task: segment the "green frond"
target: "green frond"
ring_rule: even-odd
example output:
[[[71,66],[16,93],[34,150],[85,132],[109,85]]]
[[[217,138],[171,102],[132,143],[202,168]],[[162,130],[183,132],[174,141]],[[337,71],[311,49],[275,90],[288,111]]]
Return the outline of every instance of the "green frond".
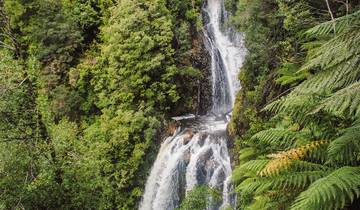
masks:
[[[241,163],[240,166],[236,167],[233,171],[232,176],[232,180],[233,182],[237,182],[241,181],[249,176],[254,176],[266,166],[269,161],[270,160],[251,160],[245,163]]]
[[[299,121],[304,121],[308,116],[303,113],[308,113],[316,107],[321,99],[323,99],[323,96],[316,93],[312,93],[312,94],[301,95],[291,94],[287,96],[273,102],[266,106],[263,110],[265,111],[269,111],[275,113],[275,114],[284,113]]]
[[[268,196],[265,195],[255,196],[253,203],[245,208],[245,210],[260,210],[258,209],[264,210],[268,210],[277,209],[277,208],[279,204],[278,202],[274,201],[274,199]]]
[[[326,36],[334,32],[333,27],[335,22],[336,33],[341,33],[348,28],[353,25],[359,22],[360,18],[360,11],[358,11],[351,14],[337,18],[336,18],[334,22],[332,21],[328,21],[320,24],[308,30],[305,34],[309,37],[321,37]]]
[[[338,91],[330,97],[324,100],[312,113],[315,113],[321,110],[323,110],[336,116],[342,116],[340,117],[347,116],[355,116],[360,114],[360,99],[359,95],[360,91],[360,81],[357,82],[343,89]]]
[[[309,53],[310,57],[306,63],[299,71],[303,71],[318,67],[322,67],[322,70],[330,69],[330,68],[345,62],[354,56],[358,55],[360,53],[360,49],[357,47],[360,42],[360,29],[357,28],[352,30],[345,32],[331,39],[327,42],[319,47],[314,49]]]
[[[306,77],[308,74],[307,72],[303,72],[297,73],[300,67],[296,64],[292,63],[284,63],[277,71],[277,75],[278,73],[279,77],[280,78],[276,79],[276,83],[283,85],[289,85],[294,84],[299,81],[306,79]]]
[[[293,93],[298,94],[304,94],[322,92],[328,91],[328,92],[342,88],[347,86],[353,83],[358,79],[360,74],[359,57],[355,56],[342,64],[329,69],[328,70],[319,72],[305,81],[303,82],[294,89]]]
[[[286,190],[293,189],[291,190],[299,189],[303,189],[308,186],[312,183],[321,178],[327,175],[329,173],[326,171],[321,170],[319,171],[307,171],[291,173],[285,173],[280,175],[268,177],[263,177],[265,183],[266,181],[267,185],[269,185],[271,190]],[[256,192],[261,192],[263,189],[259,188]],[[265,188],[264,191],[267,190]]]
[[[248,178],[243,181],[236,187],[236,191],[241,193],[248,194],[254,193],[259,187],[264,187],[264,182],[261,178],[257,177],[250,177],[252,178]]]
[[[260,144],[262,144],[274,146],[278,148],[288,148],[294,145],[294,141],[298,138],[302,138],[304,134],[303,132],[296,132],[285,129],[272,128],[267,130],[261,131],[255,134],[251,139],[251,140]]]
[[[257,152],[255,148],[252,147],[248,147],[240,150],[239,161],[242,162],[246,162],[252,158],[257,156],[258,153]]]
[[[308,171],[315,170],[313,171],[320,170],[326,170],[330,169],[328,167],[323,165],[323,164],[314,163],[306,161],[300,160],[293,160],[291,164],[288,169],[290,171],[295,172]]]
[[[269,162],[269,160],[265,159],[263,160],[251,160],[243,164],[240,164],[239,168],[238,166],[238,170],[243,171],[251,171],[256,173],[262,170]]]
[[[305,209],[309,210],[328,209],[342,209],[347,203],[351,203],[354,199],[360,197],[360,167],[343,167],[333,172],[327,176],[323,178],[319,179],[309,186],[307,190],[302,192],[296,199],[294,203],[291,208],[291,210],[301,210]]]
[[[341,136],[330,143],[328,149],[328,155],[331,162],[339,162],[347,164],[351,164],[357,161],[358,156],[360,152],[360,122],[357,122],[351,127],[344,130]]]

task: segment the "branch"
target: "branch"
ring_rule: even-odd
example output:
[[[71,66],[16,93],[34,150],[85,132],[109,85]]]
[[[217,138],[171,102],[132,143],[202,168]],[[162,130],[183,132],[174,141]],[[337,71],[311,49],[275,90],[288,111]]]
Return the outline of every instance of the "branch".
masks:
[[[328,11],[331,17],[332,23],[333,21],[333,26],[334,34],[336,34],[335,19],[330,7],[329,1],[328,0],[324,0],[326,1],[326,6],[327,4]]]

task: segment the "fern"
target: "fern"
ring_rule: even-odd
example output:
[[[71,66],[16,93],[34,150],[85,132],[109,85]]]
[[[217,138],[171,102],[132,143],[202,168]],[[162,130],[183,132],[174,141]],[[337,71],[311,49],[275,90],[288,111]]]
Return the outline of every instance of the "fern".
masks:
[[[300,194],[296,199],[294,203],[291,208],[291,210],[301,210],[305,209],[309,210],[328,209],[340,209],[344,207],[346,203],[350,203],[356,198],[360,197],[360,167],[343,167],[333,172],[329,175],[316,181],[305,191]]]
[[[301,160],[293,160],[291,164],[288,169],[288,171],[294,172],[309,171],[314,170],[312,171],[325,170],[329,170],[329,167],[325,166],[321,164],[315,163],[310,162]]]
[[[242,181],[250,176],[254,176],[260,171],[268,164],[269,160],[252,160],[240,165],[241,166],[235,168],[232,174],[232,181],[234,182],[238,182]]]
[[[264,185],[264,182],[258,177],[250,177],[252,178],[248,178],[243,181],[236,187],[236,191],[239,192],[246,194],[251,194],[255,192],[258,188]]]
[[[349,27],[350,26],[355,25],[359,22],[360,16],[360,10],[349,15],[340,17],[336,19],[335,20],[335,25],[336,31],[337,33],[341,33],[348,29]],[[322,23],[310,29],[305,33],[309,38],[316,37],[321,37],[329,35],[334,32],[333,31],[333,26],[334,22],[332,21],[329,21]]]
[[[327,92],[325,91],[331,92],[347,86],[357,81],[359,77],[360,73],[359,61],[359,57],[354,56],[346,62],[341,65],[331,68],[326,71],[322,71],[313,76],[309,78],[298,86],[295,89],[293,93],[300,94],[316,93],[321,92]]]
[[[360,91],[360,81],[359,81],[335,93],[335,94],[328,98],[323,101],[322,102],[312,113],[316,113],[320,110],[324,110],[336,116],[338,116],[343,117],[343,116],[347,117],[356,116],[360,114],[360,99],[359,95]]]
[[[302,71],[317,67],[320,67],[325,70],[335,66],[346,61],[352,57],[359,54],[360,50],[357,45],[360,41],[360,32],[359,34],[360,29],[355,29],[353,30],[335,37],[330,40],[326,43],[317,48],[312,49],[311,56],[307,62],[299,71]]]
[[[271,187],[272,190],[276,190],[297,189],[302,189],[306,187],[318,179],[323,177],[329,173],[326,171],[321,170],[319,171],[308,171],[292,173],[287,173],[283,174],[273,177],[268,177],[264,178],[268,183]]]
[[[257,156],[259,154],[256,151],[256,149],[252,147],[248,147],[240,150],[239,161],[242,162],[246,162],[250,160],[252,158]]]
[[[253,160],[249,161],[244,164],[241,164],[238,168],[238,170],[243,171],[247,171],[258,172],[264,168],[269,162],[270,161],[266,159],[262,160],[259,160]]]
[[[252,160],[243,164],[235,170],[238,175],[238,184],[236,191],[247,194],[245,209],[284,209],[290,205],[293,210],[304,209],[308,210],[317,209],[341,209],[360,197],[360,167],[358,167],[360,158],[360,50],[360,10],[352,14],[315,26],[306,32],[307,37],[313,41],[303,46],[307,49],[307,57],[305,63],[302,67],[286,63],[278,71],[277,83],[293,86],[296,82],[303,81],[286,96],[280,98],[265,106],[262,110],[276,114],[272,121],[278,122],[275,127],[258,132],[249,140],[242,142],[246,145],[253,145],[257,149],[256,153],[251,149],[245,150],[242,156],[244,160],[252,159],[258,152],[258,160]],[[269,160],[259,159],[276,148],[279,152],[267,155]],[[296,129],[285,129],[290,125],[298,125]],[[328,139],[332,140],[310,141],[308,139]],[[333,34],[333,26],[335,22],[336,34]]]
[[[311,121],[307,119],[312,116],[305,115],[304,113],[310,113],[318,104],[318,103],[325,97],[321,95],[316,93],[312,93],[314,94],[300,95],[291,94],[288,96],[280,99],[271,103],[264,108],[263,111],[269,111],[278,114],[285,114],[300,122],[302,122]]]
[[[295,132],[285,129],[269,129],[267,130],[261,131],[254,135],[251,139],[252,141],[256,141],[260,144],[271,145],[276,147],[287,148],[288,148],[294,145],[294,141],[299,137],[301,136],[300,132]]]
[[[245,210],[260,210],[258,209],[264,210],[268,210],[277,209],[278,205],[279,205],[278,202],[274,202],[274,201],[275,200],[268,196],[260,195],[262,196],[257,196],[254,198],[254,202],[249,206],[246,207]]]
[[[330,143],[328,148],[329,160],[332,162],[339,162],[345,164],[352,164],[356,162],[360,153],[360,120],[358,120],[353,126],[344,130],[342,135],[341,136]]]
[[[326,144],[329,142],[327,141],[322,140],[318,141],[315,141],[300,147],[292,149],[287,151],[281,152],[275,154],[271,154],[268,156],[273,158],[275,159],[271,160],[259,174],[262,176],[268,176],[277,174],[282,171],[288,169],[291,164],[293,160],[300,160],[310,153],[317,150],[321,145]]]

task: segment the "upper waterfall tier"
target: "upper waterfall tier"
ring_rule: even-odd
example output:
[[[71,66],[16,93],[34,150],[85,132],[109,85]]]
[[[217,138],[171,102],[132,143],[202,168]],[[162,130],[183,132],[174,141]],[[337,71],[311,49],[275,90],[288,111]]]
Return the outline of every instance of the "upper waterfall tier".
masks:
[[[243,39],[241,34],[235,32],[232,28],[226,27],[225,23],[229,16],[224,7],[224,2],[221,0],[208,0],[204,5],[202,11],[205,26],[203,31],[205,39],[204,41],[212,59],[211,68],[212,68],[213,92],[213,107],[211,111],[216,114],[223,114],[228,113],[232,109],[235,99],[235,95],[240,86],[238,79],[238,73],[243,62],[246,52],[243,46]]]

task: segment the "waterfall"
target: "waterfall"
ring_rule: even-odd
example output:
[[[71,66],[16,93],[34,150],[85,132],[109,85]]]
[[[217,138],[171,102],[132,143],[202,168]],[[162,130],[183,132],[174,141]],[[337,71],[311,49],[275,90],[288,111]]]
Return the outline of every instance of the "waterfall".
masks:
[[[231,189],[230,178],[232,172],[230,158],[227,146],[227,141],[226,128],[229,118],[228,114],[231,110],[233,106],[236,92],[240,86],[237,77],[240,68],[244,59],[246,50],[243,46],[243,39],[241,35],[225,25],[228,15],[225,9],[223,0],[205,0],[202,9],[202,13],[204,21],[204,42],[211,57],[211,64],[213,91],[212,106],[207,115],[199,117],[195,120],[186,128],[177,130],[173,136],[167,138],[162,144],[159,152],[146,183],[145,191],[139,210],[172,210],[178,207],[188,191],[197,185],[204,184],[217,189],[223,192],[223,202],[214,206],[209,206],[208,209],[219,209],[233,204],[234,200],[230,193]]]

